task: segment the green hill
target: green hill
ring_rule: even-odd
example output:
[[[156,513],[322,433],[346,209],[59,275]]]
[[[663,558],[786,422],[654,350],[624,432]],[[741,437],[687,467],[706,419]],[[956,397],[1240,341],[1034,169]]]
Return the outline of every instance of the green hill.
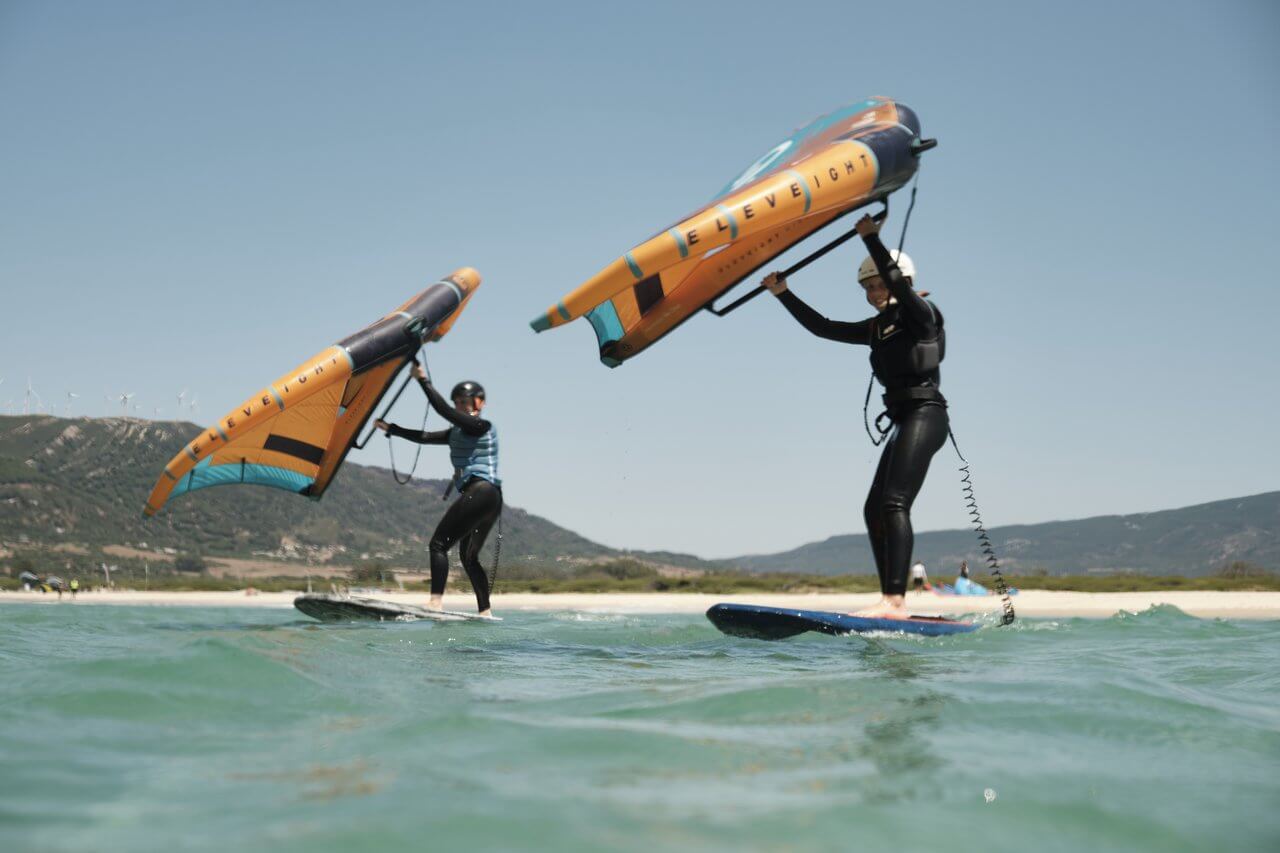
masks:
[[[440,499],[448,483],[442,480],[416,480],[406,487],[396,484],[386,469],[347,463],[322,501],[314,502],[270,488],[216,488],[175,500],[157,518],[144,518],[141,512],[146,497],[165,463],[200,430],[193,423],[153,422],[134,418],[78,419],[38,417],[0,417],[0,540],[16,545],[129,545],[219,556],[292,558],[343,563],[377,557],[405,566],[426,566],[426,542],[448,504]],[[508,506],[504,514],[503,563],[552,564],[569,559],[617,556],[619,552],[593,542],[522,509]]]

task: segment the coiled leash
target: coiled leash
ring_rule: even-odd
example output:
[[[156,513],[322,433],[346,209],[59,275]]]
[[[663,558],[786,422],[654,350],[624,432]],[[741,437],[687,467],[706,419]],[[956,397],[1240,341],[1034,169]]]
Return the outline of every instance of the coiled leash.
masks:
[[[497,534],[495,542],[495,551],[492,572],[489,577],[488,594],[492,595],[495,588],[498,576],[502,546],[503,536],[503,530],[502,515],[505,510],[505,506],[501,509],[497,522]]]
[[[982,552],[995,583],[997,592],[1001,596],[1003,611],[1000,625],[1009,625],[1015,621],[1016,615],[1009,591],[988,533],[983,523],[974,492],[970,467],[960,450],[954,434],[949,427],[948,435],[955,451],[962,462],[960,467],[963,498],[965,505],[965,510],[969,515]]]

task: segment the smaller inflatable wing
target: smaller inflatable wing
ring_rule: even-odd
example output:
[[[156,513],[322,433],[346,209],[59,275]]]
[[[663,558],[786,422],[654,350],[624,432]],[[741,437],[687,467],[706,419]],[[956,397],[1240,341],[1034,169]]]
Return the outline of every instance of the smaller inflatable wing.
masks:
[[[530,322],[539,333],[586,315],[597,335],[601,361],[612,368],[645,349],[772,259],[850,211],[886,198],[915,175],[918,155],[935,143],[921,139],[919,119],[911,109],[890,99],[877,97],[819,118],[773,148],[720,192],[709,204],[633,248]]]
[[[210,486],[244,484],[272,486],[319,499],[328,487],[360,433],[399,372],[425,342],[440,340],[450,329],[481,282],[478,271],[464,267],[432,285],[388,315],[324,351],[261,390],[196,437],[168,463],[146,502],[145,515],[154,515],[173,497]]]

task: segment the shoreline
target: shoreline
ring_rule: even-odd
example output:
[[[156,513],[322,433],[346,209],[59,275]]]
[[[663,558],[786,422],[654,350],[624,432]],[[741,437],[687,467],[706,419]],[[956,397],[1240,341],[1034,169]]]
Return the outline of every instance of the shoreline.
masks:
[[[700,614],[714,604],[726,601],[778,607],[845,612],[868,606],[878,600],[878,594],[815,593],[805,594],[595,593],[498,593],[493,600],[495,612],[546,611],[635,614]],[[1012,598],[1018,616],[1029,618],[1109,618],[1121,612],[1140,612],[1156,605],[1169,605],[1198,618],[1280,619],[1280,592],[1188,591],[1093,593],[1027,590]],[[269,608],[290,609],[298,592],[279,593],[134,591],[83,591],[73,600],[68,592],[59,600],[55,593],[0,592],[0,605],[19,604],[82,606],[103,605]],[[951,615],[965,613],[999,613],[1001,606],[999,597],[947,597],[913,593],[908,596],[908,606],[915,612],[927,615]],[[424,593],[358,593],[402,604],[425,604]],[[471,610],[475,599],[461,591],[447,595],[446,608]]]

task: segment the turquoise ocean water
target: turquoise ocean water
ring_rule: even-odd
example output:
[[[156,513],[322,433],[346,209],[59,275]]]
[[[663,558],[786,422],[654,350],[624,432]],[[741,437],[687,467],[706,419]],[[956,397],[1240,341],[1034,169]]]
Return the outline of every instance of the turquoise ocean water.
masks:
[[[321,625],[287,610],[0,605],[0,848],[6,851],[474,849],[618,850],[1280,850],[1280,622],[1198,620],[1167,607],[1105,620],[1028,621],[957,638],[866,640],[815,636],[771,643],[722,637],[702,617],[511,613],[505,623]]]

